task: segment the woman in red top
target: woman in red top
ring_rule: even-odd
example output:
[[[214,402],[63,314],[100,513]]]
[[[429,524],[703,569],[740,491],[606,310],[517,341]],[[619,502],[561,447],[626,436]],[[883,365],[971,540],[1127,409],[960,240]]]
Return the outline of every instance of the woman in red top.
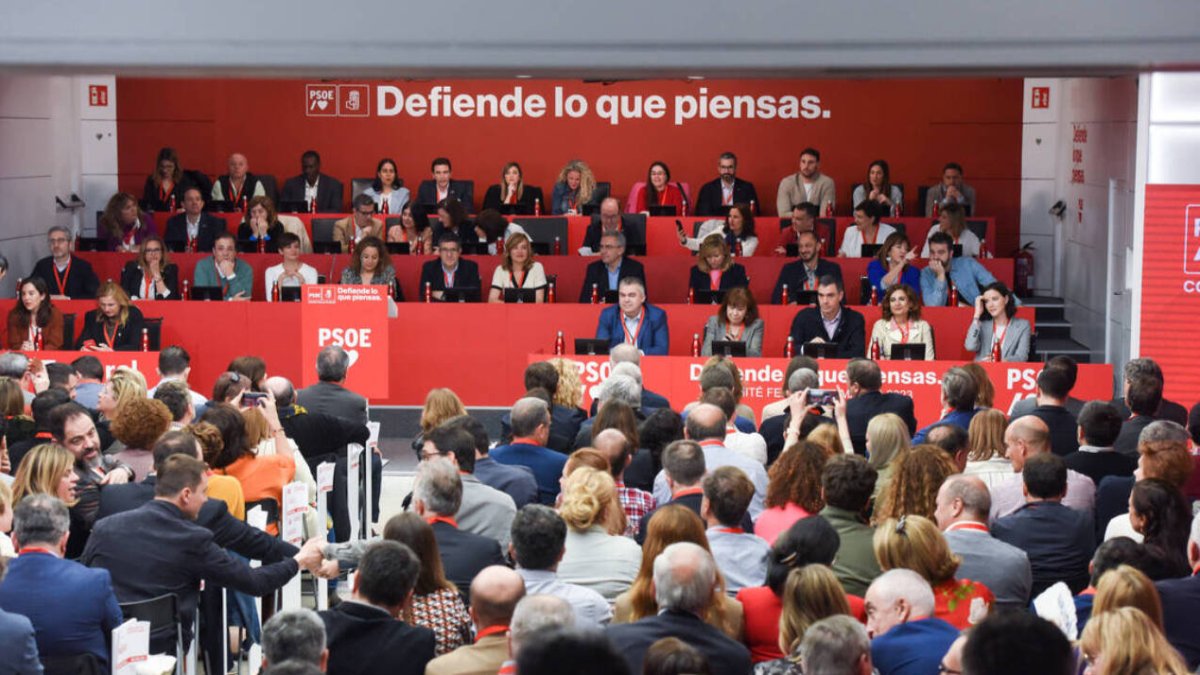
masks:
[[[268,533],[277,534],[279,514],[282,506],[282,489],[295,478],[296,466],[291,445],[284,434],[275,409],[274,398],[268,390],[267,396],[256,401],[268,423],[271,436],[276,442],[276,454],[260,457],[255,455],[247,437],[245,419],[235,406],[223,403],[211,404],[200,420],[213,424],[220,432],[225,446],[213,460],[212,467],[216,473],[236,477],[241,484],[247,508],[252,508],[253,502],[274,502],[276,518],[268,522]],[[236,400],[240,404],[240,395]]]
[[[951,553],[949,546],[934,522],[921,516],[903,516],[898,519],[890,518],[878,524],[874,535],[873,549],[883,572],[897,568],[906,568],[918,573],[930,583],[935,597],[934,615],[961,630],[969,628],[985,619],[994,603],[994,595],[985,585],[971,580],[954,578],[961,560]]]
[[[660,161],[656,161],[650,165],[647,181],[643,188],[638,193],[636,201],[636,212],[641,213],[648,213],[650,206],[674,206],[676,215],[686,215],[686,205],[689,201],[680,184],[671,182],[670,171],[666,164]]]
[[[783,597],[788,576],[792,571],[813,564],[831,566],[840,544],[840,538],[831,524],[822,517],[808,517],[798,521],[776,539],[768,559],[766,586],[742,588],[735,597],[743,605],[745,618],[743,640],[750,650],[752,661],[756,663],[784,658],[785,654],[780,648],[780,618],[783,611]],[[850,614],[865,624],[865,611],[863,599],[846,593],[845,598],[850,608]]]

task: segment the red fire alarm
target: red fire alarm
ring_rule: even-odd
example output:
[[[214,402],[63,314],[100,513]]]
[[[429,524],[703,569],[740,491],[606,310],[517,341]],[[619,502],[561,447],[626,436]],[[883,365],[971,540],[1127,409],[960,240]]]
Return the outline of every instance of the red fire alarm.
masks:
[[[109,105],[108,100],[108,89],[107,85],[89,85],[88,91],[89,105],[93,107],[106,107]]]

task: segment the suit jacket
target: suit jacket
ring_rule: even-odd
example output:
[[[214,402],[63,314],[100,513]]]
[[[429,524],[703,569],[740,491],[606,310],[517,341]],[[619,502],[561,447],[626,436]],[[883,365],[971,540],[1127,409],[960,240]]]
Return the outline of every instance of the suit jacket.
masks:
[[[1015,317],[1009,320],[1009,324],[1003,335],[1003,343],[1001,349],[1001,360],[1007,362],[1024,362],[1029,360],[1029,350],[1031,327],[1027,320]],[[963,347],[976,353],[975,361],[990,359],[992,355],[993,328],[991,320],[986,318],[982,321],[972,321]]]
[[[72,255],[70,259],[67,275],[61,293],[56,280],[56,271],[52,256],[48,256],[37,261],[30,275],[32,277],[39,277],[46,283],[51,295],[65,295],[73,299],[88,299],[95,298],[99,285],[99,281],[91,265],[87,261]]]
[[[197,252],[211,253],[217,235],[227,231],[226,222],[222,219],[203,211],[200,216],[196,241]],[[180,242],[186,245],[188,240],[187,231],[187,215],[182,212],[169,218],[166,223],[163,238],[168,244]]]
[[[631,247],[645,247],[646,243],[645,228],[645,220],[635,214],[622,214],[621,218],[622,222],[621,229],[626,238],[627,253],[631,251]],[[600,243],[602,232],[602,226],[599,214],[594,214],[585,232],[583,247],[589,249],[594,253],[598,253],[600,249]]]
[[[750,672],[751,666],[749,650],[742,644],[731,639],[718,629],[709,625],[693,614],[674,610],[666,610],[657,615],[626,624],[610,625],[605,632],[619,653],[623,655],[632,673],[641,673],[646,652],[653,643],[662,638],[673,637],[680,639],[696,649],[705,656],[713,673],[728,674]]]
[[[1196,609],[1200,604],[1200,576],[1193,575],[1189,577],[1160,581],[1155,583],[1162,604],[1165,633],[1168,642],[1177,649],[1187,662],[1190,671],[1200,666],[1200,622],[1196,622]]]
[[[505,493],[512,497],[518,510],[527,504],[538,502],[538,491],[536,479],[532,471],[529,467],[521,465],[508,465],[499,463],[488,457],[476,458],[474,474],[481,482]]]
[[[993,537],[988,532],[966,529],[956,529],[943,532],[951,551],[963,560],[956,573],[956,579],[967,579],[984,584],[994,595],[997,608],[1025,609],[1031,600],[1032,578],[1031,567],[1027,554],[1022,550]]]
[[[1088,565],[1095,548],[1095,538],[1091,514],[1074,510],[1056,502],[1032,502],[1010,515],[997,519],[992,525],[991,532],[994,537],[1021,549],[1028,555],[1032,570],[1033,585],[1031,597],[1035,597],[1057,581],[1063,581],[1070,587],[1072,594],[1077,594],[1089,585]]]
[[[144,324],[141,312],[137,307],[131,305],[128,309],[128,317],[124,326],[118,327],[110,346],[116,351],[140,351],[142,347],[142,337]],[[99,309],[86,312],[77,341],[76,349],[80,349],[89,341],[95,344],[110,344],[98,319]]]
[[[811,196],[806,197],[801,177],[799,173],[788,175],[781,180],[777,193],[777,212],[782,218],[790,215],[795,205],[805,202],[816,204],[823,214],[826,203],[836,203],[836,191],[833,179],[819,172],[815,174],[811,191]]]
[[[1063,406],[1051,405],[1038,405],[1029,414],[1038,418],[1045,422],[1050,432],[1051,447],[1054,454],[1064,457],[1077,451],[1079,447],[1078,438],[1078,424],[1075,416]]]
[[[925,215],[931,217],[933,213],[933,207],[935,203],[941,203],[944,199],[944,184],[939,183],[930,187],[926,193],[925,206]],[[962,198],[957,202],[962,204],[973,212],[976,201],[976,194],[974,188],[963,182],[960,191]]]
[[[122,623],[122,614],[112,588],[111,577],[106,570],[88,568],[76,562],[59,558],[49,553],[28,552],[11,561],[4,579],[0,586],[0,606],[27,617],[36,629],[37,649],[40,657],[69,656],[90,653],[108,663],[111,631]]]
[[[483,637],[473,644],[465,645],[434,659],[426,668],[425,675],[495,675],[503,663],[509,659],[508,639],[502,633]]]
[[[546,447],[565,454],[569,454],[583,423],[587,419],[587,415],[580,409],[554,404],[551,408],[551,418],[550,435]],[[508,444],[511,440],[511,413],[505,413],[501,419],[501,444]]]
[[[436,635],[428,628],[410,625],[393,617],[384,610],[358,601],[344,601],[333,608],[319,613],[325,626],[327,647],[329,651],[328,672],[335,675],[423,675],[427,664],[435,657]]]
[[[1137,447],[1140,433],[1157,418],[1149,416],[1139,415],[1127,419],[1123,424],[1119,435],[1114,444],[1114,449],[1123,455],[1134,458],[1138,457]]]
[[[748,287],[749,281],[744,266],[738,263],[734,263],[722,273],[719,284],[719,290],[727,290],[738,287]],[[689,287],[699,291],[711,289],[711,279],[708,273],[702,272],[697,265],[690,269]]]
[[[906,395],[894,393],[883,393],[877,390],[862,393],[846,402],[846,415],[854,451],[862,456],[866,457],[866,431],[868,423],[877,415],[887,413],[894,413],[900,416],[908,426],[910,435],[916,433],[917,421],[914,415],[914,404],[912,399]]]
[[[526,466],[532,470],[538,485],[538,499],[541,504],[553,506],[561,488],[559,481],[567,456],[547,448],[523,443],[514,443],[494,448],[488,455],[495,461],[502,464]]]
[[[339,180],[322,173],[318,179],[316,206],[317,212],[330,213],[344,212],[343,185]],[[280,194],[280,202],[305,202],[306,179],[302,174],[287,179]]]
[[[803,261],[797,259],[793,262],[787,264],[782,267],[772,294],[772,304],[780,304],[782,299],[782,287],[785,283],[788,287],[790,305],[796,303],[797,291],[804,290],[808,277]],[[815,290],[815,281],[826,275],[842,280],[842,271],[839,264],[822,258],[818,262],[815,272],[814,290]]]
[[[606,292],[617,289],[609,285],[609,279],[607,269],[602,260],[596,260],[587,266],[579,297],[579,303],[586,304],[591,302],[592,288],[596,286],[600,302],[603,303]],[[625,255],[619,268],[618,281],[626,277],[636,277],[642,281],[643,286],[646,286],[645,270],[642,263]],[[647,299],[649,297],[647,287]]]
[[[474,185],[472,181],[455,180],[451,179],[449,185],[448,197],[453,197],[460,201],[468,213],[473,213],[473,191]],[[434,205],[438,204],[436,181],[432,180],[424,180],[419,184],[416,203],[424,205]]]
[[[1188,409],[1184,406],[1176,402],[1163,398],[1154,419],[1170,420],[1175,421],[1185,427],[1188,425]],[[1114,399],[1110,402],[1117,410],[1122,417],[1127,419],[1132,415],[1123,398]]]
[[[297,403],[311,412],[322,413],[365,425],[368,421],[367,404],[366,398],[336,383],[328,382],[319,382],[297,392]]]
[[[666,312],[656,306],[644,303],[645,315],[644,322],[636,338],[636,345],[645,355],[667,355],[669,350],[669,336]],[[625,330],[619,305],[612,305],[604,309],[600,314],[595,338],[609,341],[610,347],[623,343],[625,339]]]
[[[841,311],[841,319],[832,339],[826,332],[819,308],[815,306],[804,309],[797,313],[792,323],[790,334],[795,344],[795,353],[801,354],[801,345],[818,337],[828,343],[832,343],[838,346],[837,358],[847,359],[865,356],[865,323],[862,314],[843,305]]]
[[[726,336],[725,328],[726,322],[714,314],[709,316],[704,327],[701,355],[710,357],[713,353],[713,340],[724,340]],[[748,357],[761,357],[764,326],[762,319],[756,319],[753,323],[745,327],[740,341],[745,343]]]
[[[190,641],[192,630],[191,618],[197,607],[200,582],[204,580],[259,597],[280,588],[300,570],[293,557],[255,568],[233,558],[218,545],[211,531],[187,519],[175,505],[156,499],[134,510],[114,515],[96,523],[80,561],[88,566],[107,569],[112,575],[113,587],[119,602],[130,602],[150,599],[166,593],[174,593],[178,595],[180,615],[189,619],[183,622],[184,642]],[[152,652],[168,648],[172,643],[166,631],[151,631]]]
[[[287,436],[295,441],[315,477],[317,465],[323,462],[332,461],[347,455],[347,445],[351,443],[366,444],[370,433],[366,425],[362,423],[323,413],[307,411],[300,413],[295,405],[279,407],[280,423]]]
[[[1089,446],[1081,446],[1079,450],[1063,457],[1067,467],[1091,478],[1098,488],[1103,479],[1109,476],[1126,477],[1132,476],[1137,467],[1137,458],[1115,452],[1112,448],[1100,449]],[[1107,520],[1103,523],[1098,522],[1101,514],[1097,513],[1097,524],[1103,527],[1107,527]],[[1097,489],[1097,505],[1099,506],[1100,493]]]
[[[720,177],[702,185],[696,199],[695,216],[724,216],[727,210],[723,205],[723,193]],[[734,182],[732,200],[732,204],[749,204],[753,201],[756,205],[756,210],[761,207],[754,185],[747,181],[735,177]]]
[[[547,203],[540,187],[525,185],[520,198],[515,205],[517,215],[534,215],[536,208],[540,208],[540,214],[549,215],[551,207]],[[503,206],[501,185],[497,184],[489,187],[486,191],[482,206],[483,209],[493,209],[500,210]],[[535,208],[535,203],[541,206]]]
[[[427,282],[433,291],[446,291],[445,277],[440,259],[436,258],[425,262],[422,266],[418,294],[419,301],[424,301],[424,290]],[[453,280],[453,288],[472,290],[480,294],[481,280],[477,262],[460,258]]]
[[[298,551],[297,547],[248,524],[229,513],[226,503],[219,499],[208,499],[199,512],[196,523],[212,532],[214,542],[222,548],[228,549],[246,558],[272,563],[294,556]],[[155,476],[151,475],[140,482],[106,486],[101,492],[97,521],[109,516],[134,510],[154,500]]]
[[[5,645],[5,656],[0,662],[0,675],[41,675],[43,671],[38,652],[34,628],[30,620],[24,616],[0,609],[0,644]]]
[[[142,292],[142,286],[146,275],[136,261],[128,261],[122,270],[120,283],[122,288],[131,298],[140,297]],[[159,292],[155,293],[154,300],[177,300],[181,298],[179,290],[179,267],[173,263],[169,263],[162,270],[162,277],[167,293]]]
[[[1014,400],[1009,410],[1009,418],[1014,419],[1021,416],[1032,413],[1038,404],[1035,396],[1029,396],[1024,398]],[[1077,418],[1081,411],[1086,401],[1072,397],[1068,397],[1065,408]],[[1128,413],[1122,416],[1128,418]]]
[[[469,590],[471,581],[479,571],[490,565],[504,565],[505,561],[498,540],[464,531],[447,522],[440,520],[432,524],[446,578],[455,584],[464,597],[469,600]]]

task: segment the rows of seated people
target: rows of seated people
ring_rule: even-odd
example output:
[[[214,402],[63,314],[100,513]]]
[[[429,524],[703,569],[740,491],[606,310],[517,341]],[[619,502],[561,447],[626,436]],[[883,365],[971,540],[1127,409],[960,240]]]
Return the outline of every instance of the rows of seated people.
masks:
[[[301,174],[288,178],[280,191],[273,176],[250,173],[248,158],[239,152],[228,158],[228,172],[213,179],[199,171],[184,169],[175,150],[166,146],[159,151],[153,172],[146,178],[140,203],[148,211],[174,211],[185,203],[187,189],[194,187],[219,210],[247,210],[253,198],[265,196],[277,201],[284,211],[334,213],[344,210],[344,182],[322,173],[320,153],[310,149],[301,155]],[[717,176],[692,195],[687,184],[673,178],[666,162],[655,161],[648,167],[646,180],[635,183],[628,191],[627,211],[668,215],[723,216],[734,203],[747,203],[755,214],[764,213],[755,185],[737,176],[737,157],[728,151],[718,157]],[[512,161],[504,165],[498,183],[488,186],[481,208],[525,215],[551,215],[586,214],[597,211],[604,199],[612,195],[611,182],[599,181],[585,161],[573,160],[564,165],[556,177],[548,203],[542,188],[527,183],[519,163]],[[469,213],[475,209],[475,181],[453,178],[451,159],[441,156],[431,161],[431,177],[420,182],[415,199],[399,174],[394,159],[380,159],[373,179],[353,179],[351,197],[367,194],[382,214],[398,214],[413,201],[429,213],[448,198],[460,202]],[[776,195],[777,214],[785,217],[796,203],[811,202],[831,216],[836,205],[836,183],[820,170],[821,153],[810,146],[800,152],[797,172],[781,178]],[[941,182],[920,189],[915,212],[933,216],[944,206],[954,203],[972,211],[976,203],[976,191],[964,181],[962,165],[951,161],[943,167]],[[870,200],[894,216],[905,211],[904,184],[893,183],[887,160],[871,161],[864,180],[852,187],[852,205]]]
[[[206,396],[189,389],[190,357],[178,346],[162,350],[155,389],[134,369],[119,367],[107,379],[95,356],[43,367],[16,353],[0,355],[0,401],[5,407],[6,458],[0,465],[0,531],[12,531],[12,548],[1,538],[0,624],[6,672],[101,672],[110,666],[109,632],[144,603],[174,593],[184,645],[196,636],[210,673],[226,667],[224,601],[253,636],[261,620],[249,597],[269,595],[303,570],[328,579],[355,568],[354,583],[337,585],[330,609],[280,611],[261,628],[267,673],[398,673],[882,673],[1191,673],[1200,663],[1200,519],[1191,516],[1200,488],[1193,457],[1200,435],[1200,413],[1163,398],[1163,372],[1148,358],[1126,364],[1121,399],[1083,402],[1072,397],[1077,365],[1063,356],[1038,374],[1036,396],[1005,411],[992,408],[994,388],[983,369],[971,364],[949,370],[942,381],[943,418],[918,420],[907,395],[883,392],[880,367],[868,358],[848,362],[844,390],[819,395],[818,364],[803,355],[788,365],[784,398],[755,411],[740,403],[741,375],[734,360],[716,357],[703,366],[696,401],[667,401],[643,379],[638,349],[624,344],[613,350],[611,373],[596,390],[593,411],[584,410],[578,370],[570,360],[552,359],[527,366],[523,394],[491,435],[449,387],[430,391],[422,410],[412,493],[365,538],[350,538],[345,493],[302,518],[301,546],[278,538],[285,485],[300,482],[313,503],[320,463],[335,462],[334,495],[348,487],[347,446],[367,441],[368,401],[343,386],[350,356],[334,345],[318,356],[319,383],[298,391],[255,356],[238,357]],[[152,626],[151,650],[175,653],[174,623]],[[265,533],[244,522],[253,506],[269,513]],[[332,540],[322,538],[326,515],[334,524]]]

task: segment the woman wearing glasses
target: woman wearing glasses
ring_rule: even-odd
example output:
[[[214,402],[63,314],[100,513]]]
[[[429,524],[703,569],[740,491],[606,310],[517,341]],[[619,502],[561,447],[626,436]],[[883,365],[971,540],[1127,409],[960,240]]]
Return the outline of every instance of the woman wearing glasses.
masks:
[[[143,240],[139,247],[137,259],[127,262],[121,273],[121,287],[131,299],[162,300],[168,299],[173,300],[180,298],[178,286],[178,267],[173,263],[169,262],[168,253],[161,238],[156,235],[152,235]]]

